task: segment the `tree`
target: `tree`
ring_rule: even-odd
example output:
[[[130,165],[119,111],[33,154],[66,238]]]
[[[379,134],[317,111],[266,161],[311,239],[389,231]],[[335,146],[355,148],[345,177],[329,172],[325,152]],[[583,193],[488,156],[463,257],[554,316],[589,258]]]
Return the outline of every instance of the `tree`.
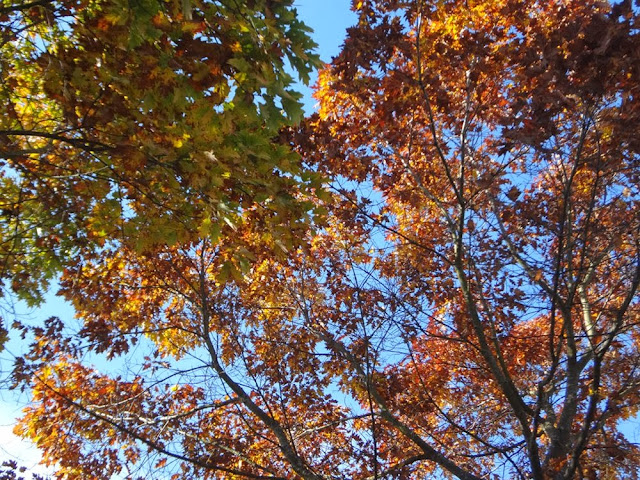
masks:
[[[115,242],[70,263],[61,280],[61,292],[78,310],[79,328],[52,317],[44,327],[23,327],[24,335],[35,335],[30,354],[18,362],[14,380],[31,387],[35,401],[18,428],[42,448],[47,461],[57,462],[61,478],[109,478],[114,474],[142,475],[146,465],[174,478],[423,478],[438,475],[468,479],[493,478],[575,479],[637,477],[640,451],[625,435],[623,421],[637,414],[639,406],[640,187],[638,14],[628,1],[615,5],[597,1],[368,1],[353,2],[360,20],[350,31],[341,54],[321,74],[317,89],[320,112],[283,138],[297,146],[309,169],[330,178],[331,195],[317,188],[315,226],[279,250],[263,245],[264,223],[256,209],[232,233],[228,224],[219,236],[150,246],[143,251]],[[229,275],[229,242],[249,259],[247,267]],[[106,365],[94,362],[100,354],[113,360]]]
[[[28,475],[26,467],[19,467],[15,461],[4,461],[0,466],[0,479],[5,480],[26,480],[27,477],[21,476],[24,474]],[[31,480],[47,480],[42,476],[34,473],[29,476]]]
[[[286,219],[303,224],[311,206],[302,197],[310,179],[300,180],[300,161],[286,147],[274,140],[280,127],[299,120],[302,113],[299,94],[293,90],[293,72],[306,82],[317,60],[306,27],[297,19],[289,1],[208,1],[119,0],[89,1],[41,0],[24,2],[7,0],[0,8],[1,41],[0,46],[0,157],[1,175],[0,276],[5,294],[9,289],[31,303],[38,303],[49,280],[57,275],[69,259],[113,242],[143,250],[152,245],[182,243],[198,236],[217,235],[222,225],[241,223],[244,212],[261,204],[267,226],[274,239],[291,235],[281,227]]]

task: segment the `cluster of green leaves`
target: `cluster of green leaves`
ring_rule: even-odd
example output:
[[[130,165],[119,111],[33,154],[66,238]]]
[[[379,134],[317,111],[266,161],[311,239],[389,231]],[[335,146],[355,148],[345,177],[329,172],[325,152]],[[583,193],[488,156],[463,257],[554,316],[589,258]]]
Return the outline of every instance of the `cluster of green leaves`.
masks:
[[[40,300],[43,289],[73,255],[112,243],[131,245],[137,250],[209,235],[217,238],[226,227],[237,228],[249,214],[262,217],[266,243],[294,243],[296,228],[304,229],[311,205],[304,197],[318,185],[319,178],[301,180],[302,169],[298,157],[277,140],[279,128],[301,120],[300,94],[294,90],[294,73],[305,83],[317,61],[308,33],[288,1],[201,1],[183,5],[179,1],[143,0],[6,2],[0,7],[0,27],[3,33],[0,49],[0,158],[1,166],[0,279],[22,298],[33,303]]]

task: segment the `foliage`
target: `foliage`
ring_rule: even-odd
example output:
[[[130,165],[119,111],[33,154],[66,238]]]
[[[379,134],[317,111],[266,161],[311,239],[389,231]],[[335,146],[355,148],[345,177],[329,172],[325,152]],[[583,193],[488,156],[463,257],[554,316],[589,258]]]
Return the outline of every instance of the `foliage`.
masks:
[[[26,474],[27,470],[25,466],[20,466],[14,461],[4,461],[0,466],[0,480],[26,480],[30,478],[32,480],[45,480],[45,477],[34,473],[30,475]],[[27,477],[23,476],[24,475],[29,475]]]
[[[264,236],[271,226],[259,209],[243,209],[244,221],[222,227],[218,236],[180,237],[175,243],[149,243],[144,249],[114,241],[69,262],[61,280],[61,294],[75,305],[80,326],[53,317],[38,328],[22,327],[25,336],[34,336],[30,353],[16,364],[14,380],[31,388],[35,403],[27,409],[17,431],[36,442],[61,478],[143,477],[147,468],[169,478],[257,478],[352,479],[456,477],[542,479],[637,478],[640,453],[621,428],[640,408],[640,344],[638,288],[640,281],[639,29],[638,15],[628,2],[617,5],[591,0],[439,2],[370,0],[353,2],[360,16],[338,57],[321,73],[317,89],[320,112],[284,138],[296,145],[310,170],[331,178],[332,196],[316,188],[316,226],[283,243],[288,255],[276,255]],[[242,269],[231,269],[233,256],[248,260]]]
[[[310,206],[303,198],[308,181],[302,182],[298,157],[274,140],[280,127],[301,119],[300,94],[293,90],[293,71],[305,82],[317,60],[310,50],[313,44],[288,1],[257,0],[249,2],[206,0],[186,4],[176,0],[38,0],[34,2],[5,1],[0,8],[0,105],[0,181],[2,221],[0,225],[0,279],[23,299],[37,304],[48,283],[72,257],[116,242],[141,251],[153,246],[188,241],[198,236],[219,235],[223,226],[241,224],[246,211],[261,207],[265,224],[275,240],[284,241],[304,223]]]

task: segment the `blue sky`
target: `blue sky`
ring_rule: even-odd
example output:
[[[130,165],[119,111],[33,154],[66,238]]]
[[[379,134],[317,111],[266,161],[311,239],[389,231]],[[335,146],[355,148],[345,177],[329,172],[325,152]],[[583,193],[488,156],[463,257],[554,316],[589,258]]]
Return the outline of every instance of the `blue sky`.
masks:
[[[312,36],[318,45],[318,52],[324,62],[330,62],[332,57],[337,55],[344,40],[346,28],[353,24],[356,18],[354,13],[350,11],[350,0],[295,0],[294,6],[297,8],[300,19],[314,30]],[[21,403],[27,400],[25,395],[17,396],[10,392],[3,391],[0,384],[0,463],[5,460],[13,459],[36,472],[46,472],[40,467],[36,467],[39,457],[38,452],[29,444],[16,437],[11,433],[15,419],[20,413],[22,407]],[[43,308],[31,312],[25,306],[17,305],[18,314],[32,319],[45,318],[54,315],[64,319],[73,316],[73,310],[51,292]],[[13,340],[7,346],[7,350],[0,355],[0,372],[5,372],[10,368],[11,354],[18,354],[20,349],[19,339],[13,334]],[[304,95],[305,111],[311,114],[315,102],[312,97],[312,87],[300,86],[300,90]],[[12,321],[8,313],[5,317],[8,322]],[[316,76],[311,77],[314,84]]]
[[[330,62],[332,57],[338,54],[345,37],[346,29],[355,23],[356,19],[355,13],[350,10],[351,0],[295,0],[294,5],[297,9],[300,19],[314,30],[313,37],[318,45],[318,52],[324,62]],[[303,88],[305,103],[305,109],[308,113],[312,112],[315,101],[311,98],[311,88]]]

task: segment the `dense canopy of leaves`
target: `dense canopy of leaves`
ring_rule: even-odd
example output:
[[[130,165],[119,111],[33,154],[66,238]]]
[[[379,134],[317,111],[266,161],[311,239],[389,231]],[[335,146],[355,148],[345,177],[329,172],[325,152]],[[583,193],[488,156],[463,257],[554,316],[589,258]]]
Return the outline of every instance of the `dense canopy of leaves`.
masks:
[[[527,478],[613,478],[637,474],[638,450],[619,433],[620,421],[638,412],[638,284],[640,280],[640,161],[637,128],[639,124],[638,14],[629,1],[613,6],[607,2],[559,1],[543,2],[420,2],[362,2],[359,26],[353,28],[340,58],[321,77],[317,96],[322,100],[316,140],[326,146],[318,164],[354,182],[367,183],[382,196],[380,207],[353,197],[356,210],[387,233],[388,250],[371,258],[376,277],[388,285],[383,303],[396,311],[389,316],[407,343],[403,360],[380,368],[381,384],[392,385],[390,397],[380,388],[380,416],[388,407],[403,426],[407,446],[461,479],[494,475]],[[399,442],[394,440],[384,461],[401,466],[411,455],[393,458]],[[372,349],[384,360],[386,340],[379,340]],[[424,468],[417,460],[409,470]]]
[[[247,163],[221,177],[231,179],[210,192],[205,185],[179,183],[190,204],[182,207],[176,189],[162,191],[166,209],[134,203],[121,220],[136,226],[146,208],[153,212],[144,232],[151,233],[167,212],[196,211],[173,242],[145,240],[142,247],[105,231],[106,241],[67,262],[59,292],[77,309],[78,323],[53,317],[41,326],[21,328],[33,341],[29,354],[17,361],[14,380],[32,390],[33,400],[17,431],[36,442],[60,478],[143,477],[150,468],[169,478],[419,479],[440,475],[465,479],[497,478],[540,479],[638,478],[640,450],[625,434],[624,423],[640,409],[640,160],[640,17],[629,1],[614,5],[599,0],[499,1],[364,0],[353,2],[360,21],[350,30],[341,54],[321,72],[317,88],[320,112],[279,137],[295,146],[310,172],[292,172],[274,156],[268,174]],[[271,194],[259,209],[236,199],[238,222],[217,205],[212,222],[227,218],[224,234],[206,235],[198,223],[201,191],[214,199],[262,190],[275,171],[290,197]],[[172,128],[164,124],[151,146],[172,138],[161,153],[173,159],[194,135],[191,130],[167,137]],[[314,229],[298,224],[300,201],[314,193]],[[320,174],[330,179],[330,196],[315,184]],[[168,185],[149,165],[154,183],[139,188]],[[206,120],[216,125],[229,109],[225,107]],[[192,163],[198,165],[199,151],[187,151]],[[252,174],[263,183],[237,180]],[[118,128],[115,117],[100,128]],[[214,165],[227,164],[216,150]],[[176,109],[189,111],[193,99]]]
[[[263,224],[275,239],[286,243],[311,206],[302,201],[309,178],[302,181],[299,161],[286,147],[273,140],[281,126],[301,119],[300,94],[293,90],[293,72],[306,82],[317,58],[309,52],[313,44],[288,1],[233,1],[108,0],[96,1],[41,0],[33,2],[5,0],[0,8],[0,163],[1,169],[0,279],[24,299],[36,302],[48,280],[74,255],[115,242],[141,251],[154,245],[172,244],[211,234],[217,236],[222,228],[242,223],[247,212],[260,207]]]

